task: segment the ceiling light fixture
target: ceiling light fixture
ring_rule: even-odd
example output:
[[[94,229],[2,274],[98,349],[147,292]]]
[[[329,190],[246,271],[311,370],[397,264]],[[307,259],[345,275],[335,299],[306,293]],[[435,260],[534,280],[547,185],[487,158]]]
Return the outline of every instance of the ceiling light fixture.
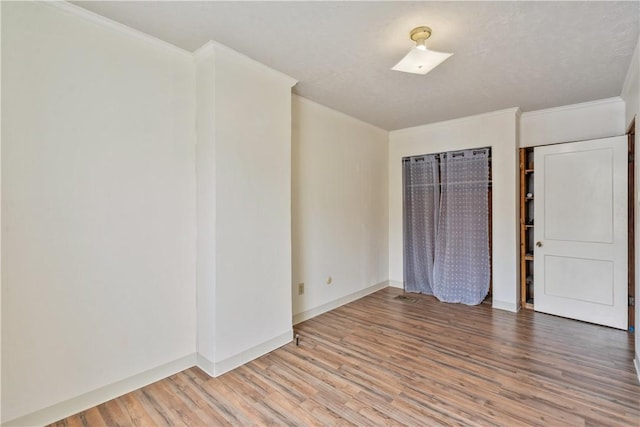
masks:
[[[424,75],[433,69],[452,55],[452,53],[439,52],[427,49],[425,42],[430,37],[432,32],[431,28],[425,26],[421,26],[413,29],[409,34],[411,39],[416,42],[416,46],[412,48],[406,56],[392,68],[392,70]]]

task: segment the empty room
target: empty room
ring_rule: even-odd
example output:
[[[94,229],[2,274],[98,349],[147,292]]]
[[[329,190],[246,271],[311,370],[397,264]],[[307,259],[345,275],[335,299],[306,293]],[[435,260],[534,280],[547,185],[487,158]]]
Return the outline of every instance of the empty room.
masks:
[[[640,292],[640,150],[635,146],[640,106],[640,2],[636,1],[309,1],[1,1],[0,252],[0,425],[5,426],[332,426],[337,425],[640,426],[640,305],[635,302]]]

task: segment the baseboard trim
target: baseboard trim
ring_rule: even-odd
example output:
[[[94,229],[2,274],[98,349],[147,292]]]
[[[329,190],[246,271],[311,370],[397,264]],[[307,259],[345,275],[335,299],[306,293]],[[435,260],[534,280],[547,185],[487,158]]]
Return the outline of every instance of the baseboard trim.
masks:
[[[636,356],[633,360],[636,371],[636,373],[638,377],[638,381],[640,384],[640,355],[636,355]]]
[[[295,325],[302,322],[351,302],[382,289],[386,288],[390,285],[390,281],[384,281],[359,291],[350,294],[340,298],[321,305],[317,307],[304,311],[293,316],[293,324]]]
[[[401,288],[399,289],[404,289],[404,285],[403,281],[401,281],[389,280],[388,282],[390,287]]]
[[[257,358],[293,341],[293,330],[291,329],[273,338],[230,357],[218,362],[213,362],[198,353],[197,358],[197,366],[209,375],[213,377],[217,377]]]
[[[196,362],[196,353],[189,355],[122,380],[59,403],[15,419],[5,422],[1,426],[24,426],[47,425],[130,392],[194,366]]]
[[[512,312],[518,312],[519,308],[517,304],[493,299],[492,302],[492,308],[504,310]]]
[[[238,367],[274,350],[292,341],[293,339],[293,330],[289,328],[289,330],[280,335],[275,337],[260,344],[252,347],[236,355],[232,356],[214,364],[214,376],[219,376]]]
[[[209,376],[214,377],[215,365],[215,363],[198,353],[196,357],[196,366],[209,375]]]

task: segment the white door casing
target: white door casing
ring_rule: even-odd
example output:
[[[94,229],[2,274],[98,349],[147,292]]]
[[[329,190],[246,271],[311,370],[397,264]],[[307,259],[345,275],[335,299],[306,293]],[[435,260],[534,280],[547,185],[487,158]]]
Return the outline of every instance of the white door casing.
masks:
[[[534,310],[542,312],[627,330],[627,240],[628,236],[627,213],[627,137],[621,136],[595,140],[538,147],[534,148],[534,219]]]

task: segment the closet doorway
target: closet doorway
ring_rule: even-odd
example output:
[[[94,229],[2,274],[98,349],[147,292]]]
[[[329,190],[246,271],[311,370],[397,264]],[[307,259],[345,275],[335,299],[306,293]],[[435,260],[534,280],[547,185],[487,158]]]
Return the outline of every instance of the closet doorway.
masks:
[[[428,154],[403,158],[403,225],[404,291],[433,295],[444,302],[459,303],[475,305],[483,302],[491,292],[491,232],[492,228],[491,213],[491,148],[479,148],[434,154]]]

